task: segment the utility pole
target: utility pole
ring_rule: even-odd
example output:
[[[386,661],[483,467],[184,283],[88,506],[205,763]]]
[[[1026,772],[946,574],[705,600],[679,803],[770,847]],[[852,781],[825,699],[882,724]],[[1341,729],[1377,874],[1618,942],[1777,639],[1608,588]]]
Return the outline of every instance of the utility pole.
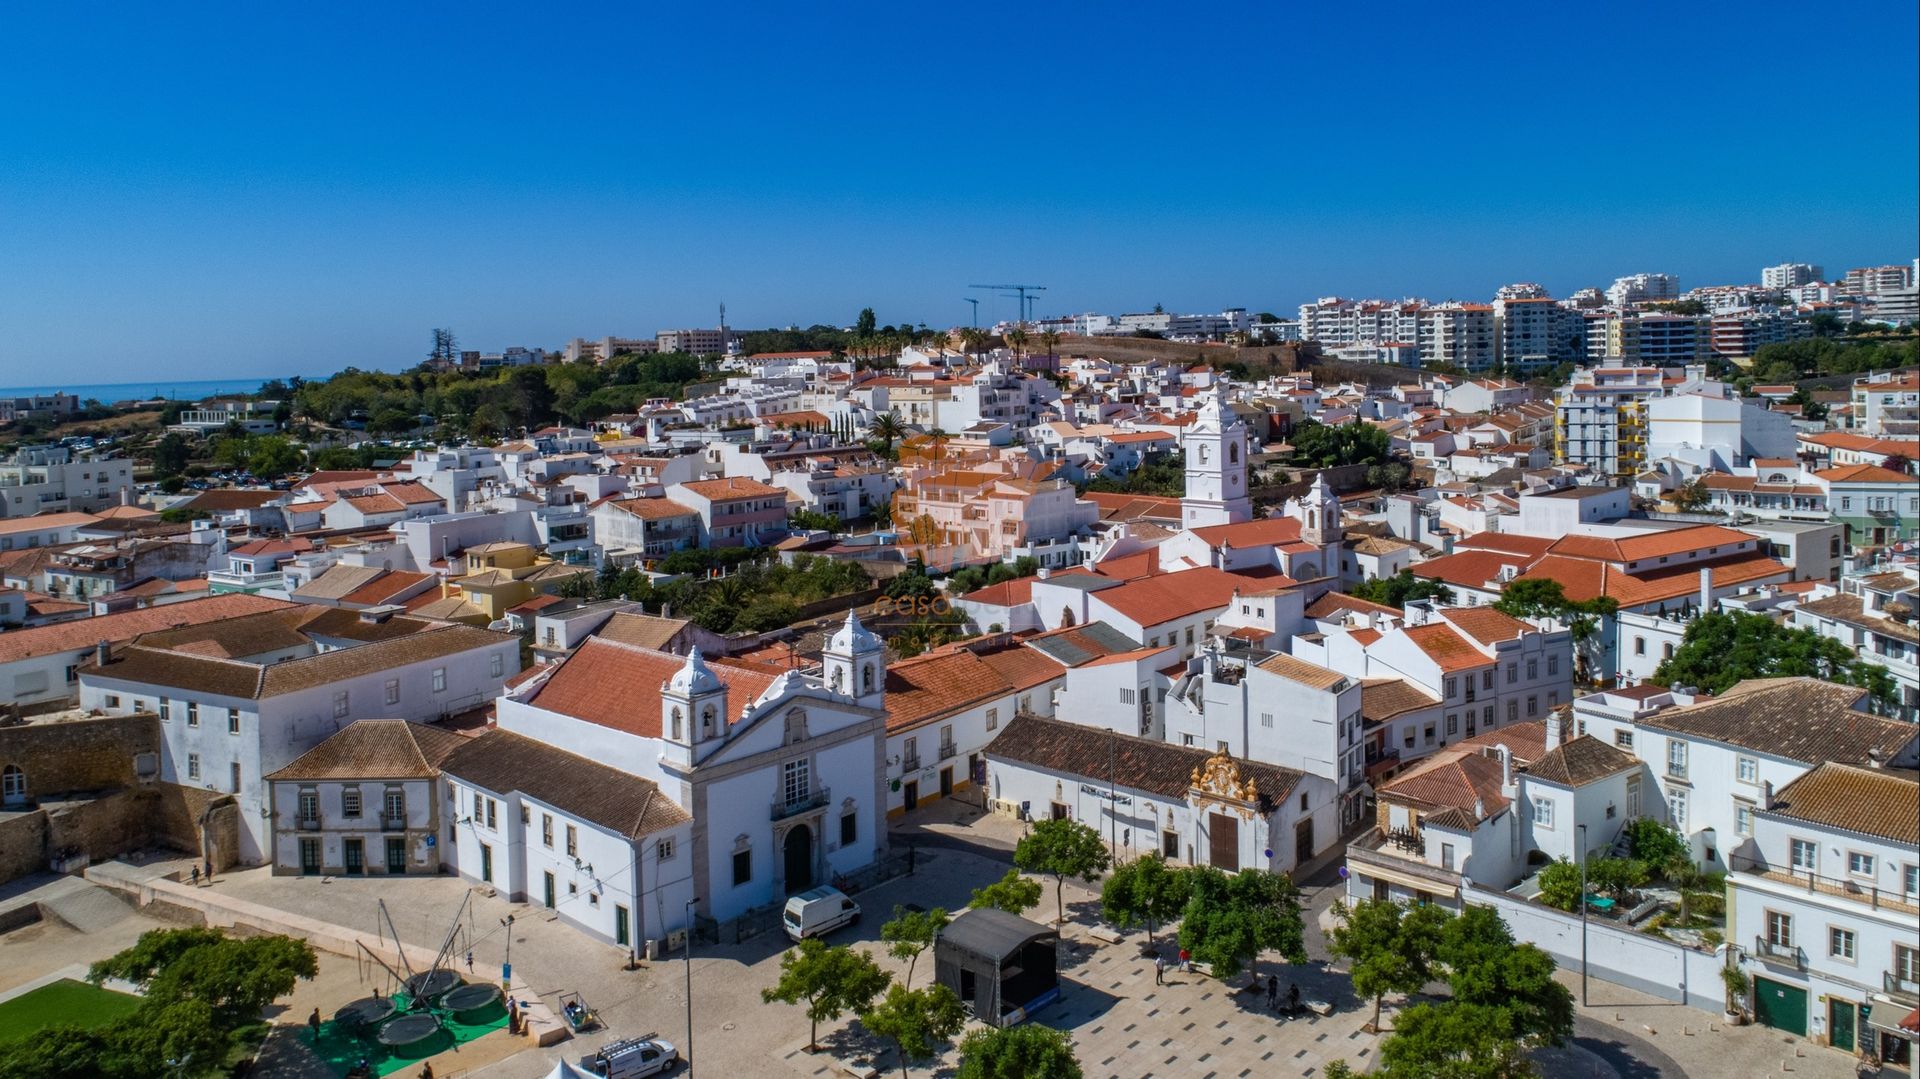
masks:
[[[978,309],[979,299],[968,297],[963,300],[972,306],[971,325],[974,328],[978,328]]]
[[[1581,1006],[1588,1007],[1588,926],[1586,824],[1579,824],[1576,829],[1578,834],[1581,881],[1580,907],[1581,911]]]
[[[686,1015],[687,1034],[686,1039],[686,1051],[683,1057],[687,1064],[687,1076],[691,1079],[694,1065],[692,1059],[693,1023],[691,993],[691,957],[694,938],[694,929],[691,913],[693,906],[699,901],[695,896],[684,903],[685,925],[687,936],[685,947]]]

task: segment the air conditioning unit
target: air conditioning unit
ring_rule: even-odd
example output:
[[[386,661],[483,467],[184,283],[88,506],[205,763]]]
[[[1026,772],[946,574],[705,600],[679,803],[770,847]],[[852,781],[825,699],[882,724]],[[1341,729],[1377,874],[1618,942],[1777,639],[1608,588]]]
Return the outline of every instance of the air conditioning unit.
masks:
[[[666,938],[666,952],[683,952],[687,946],[688,933],[684,928],[669,932]]]

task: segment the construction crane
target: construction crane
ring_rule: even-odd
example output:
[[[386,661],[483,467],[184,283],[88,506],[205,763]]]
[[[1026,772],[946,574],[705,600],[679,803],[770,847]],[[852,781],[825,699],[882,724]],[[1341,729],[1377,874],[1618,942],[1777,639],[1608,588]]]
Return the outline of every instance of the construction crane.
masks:
[[[972,306],[972,316],[971,325],[974,329],[978,327],[978,308],[979,300],[971,297],[962,298]]]
[[[1030,300],[1028,294],[1046,290],[1046,286],[1030,285],[1006,284],[986,285],[974,284],[966,287],[984,289],[1005,290],[1004,294],[1017,296],[1020,305],[1019,310],[1020,321],[1028,321],[1030,317]]]

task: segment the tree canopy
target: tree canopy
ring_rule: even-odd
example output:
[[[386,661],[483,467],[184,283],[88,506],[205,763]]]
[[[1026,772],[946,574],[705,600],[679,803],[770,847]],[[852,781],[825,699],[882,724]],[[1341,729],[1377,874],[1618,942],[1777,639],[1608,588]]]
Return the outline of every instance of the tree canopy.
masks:
[[[1444,604],[1452,603],[1454,596],[1453,591],[1437,579],[1415,577],[1410,570],[1404,569],[1392,576],[1376,578],[1362,582],[1349,590],[1349,594],[1357,598],[1402,609],[1410,601],[1433,598]]]
[[[1127,862],[1115,868],[1103,886],[1101,900],[1103,916],[1121,927],[1144,921],[1151,943],[1156,924],[1163,924],[1178,917],[1188,901],[1187,879],[1183,873],[1168,867],[1163,857],[1153,854]]]
[[[1391,440],[1384,430],[1367,423],[1332,425],[1310,422],[1295,428],[1288,439],[1296,464],[1308,467],[1330,467],[1353,464],[1377,465],[1391,461]]]
[[[964,1027],[965,1014],[959,997],[947,986],[936,984],[920,990],[912,990],[896,985],[890,988],[881,1002],[861,1014],[861,1020],[868,1030],[893,1042],[899,1054],[903,1077],[908,1075],[909,1062],[933,1055],[935,1043],[950,1039]]]
[[[1351,906],[1335,908],[1341,921],[1329,935],[1329,950],[1348,959],[1355,992],[1374,1000],[1373,1026],[1378,1029],[1384,995],[1388,993],[1410,994],[1418,991],[1435,977],[1435,960],[1442,934],[1451,913],[1434,904],[1422,904],[1410,908],[1391,900],[1364,900]]]
[[[1862,687],[1883,709],[1894,700],[1894,686],[1886,668],[1856,655],[1847,646],[1810,629],[1785,626],[1767,617],[1739,612],[1713,612],[1696,616],[1686,629],[1680,647],[1656,669],[1650,681],[1663,686],[1686,685],[1715,695],[1748,678],[1807,676]]]
[[[808,937],[782,955],[778,982],[760,993],[765,1003],[803,1004],[810,1023],[809,1049],[817,1047],[817,1023],[836,1019],[845,1012],[863,1012],[892,979],[868,955],[844,946],[829,946],[818,937]]]
[[[1028,872],[1050,875],[1055,879],[1057,915],[1064,922],[1062,888],[1066,877],[1076,877],[1090,883],[1098,880],[1110,864],[1110,855],[1098,832],[1083,823],[1067,819],[1050,819],[1035,823],[1031,832],[1020,840],[1014,852],[1013,861],[1017,867]]]
[[[1188,897],[1178,939],[1194,958],[1208,964],[1215,977],[1230,978],[1247,965],[1256,966],[1260,952],[1275,949],[1291,962],[1305,962],[1304,930],[1298,889],[1286,875],[1250,868],[1231,875],[1209,866],[1187,868]]]
[[[1023,915],[1040,901],[1042,890],[1040,882],[1022,876],[1019,869],[1010,869],[1000,880],[980,888],[974,889],[968,907],[976,909],[992,907],[1016,915]]]
[[[1036,1023],[1024,1023],[1010,1027],[996,1027],[971,1032],[960,1043],[961,1060],[955,1079],[1081,1079],[1083,1072],[1074,1054],[1072,1041],[1064,1032]]]
[[[902,984],[911,989],[911,976],[919,955],[932,946],[939,932],[949,924],[950,919],[947,910],[937,907],[927,911],[912,911],[896,905],[893,919],[882,926],[881,937],[889,946],[889,955],[908,962],[908,970]]]

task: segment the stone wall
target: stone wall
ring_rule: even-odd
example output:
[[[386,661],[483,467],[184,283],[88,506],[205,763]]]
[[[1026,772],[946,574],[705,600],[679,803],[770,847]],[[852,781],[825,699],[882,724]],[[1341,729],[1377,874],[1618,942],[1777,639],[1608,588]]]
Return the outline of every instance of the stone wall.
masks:
[[[34,811],[9,815],[0,821],[0,884],[44,870],[46,866],[46,846],[47,818],[45,813]]]
[[[47,808],[46,815],[45,853],[48,857],[83,851],[93,862],[150,846],[152,811],[155,795],[149,790],[136,788],[111,792],[98,797],[66,803]]]
[[[238,848],[239,808],[230,794],[156,782],[47,805],[0,820],[0,883],[49,869],[52,858],[82,852],[94,864],[135,850],[169,848],[211,860],[219,871],[235,865]]]
[[[239,810],[231,794],[160,782],[149,786],[155,798],[151,814],[151,845],[168,847],[210,858],[217,869],[225,869],[237,863]]]
[[[0,728],[0,766],[15,765],[25,771],[29,798],[43,798],[71,792],[100,791],[133,786],[136,782],[135,757],[151,753],[151,766],[156,768],[163,739],[156,715],[140,715],[50,720]]]

